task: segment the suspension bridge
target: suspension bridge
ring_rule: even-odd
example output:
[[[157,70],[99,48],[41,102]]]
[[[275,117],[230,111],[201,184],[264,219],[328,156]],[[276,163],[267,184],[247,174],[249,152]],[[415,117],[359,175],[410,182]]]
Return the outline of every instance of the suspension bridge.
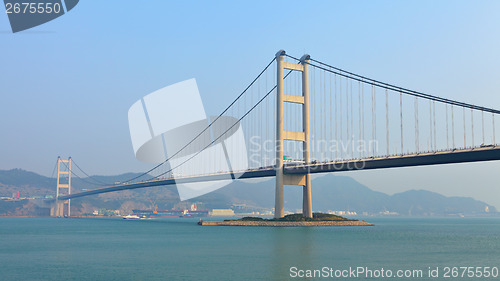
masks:
[[[303,216],[312,217],[311,186],[311,174],[367,169],[375,169],[500,160],[500,148],[497,144],[495,118],[500,111],[493,109],[424,93],[386,83],[344,70],[305,55],[300,58],[292,57],[281,49],[255,78],[219,115],[209,119],[202,130],[193,134],[193,138],[159,164],[147,171],[126,181],[113,184],[101,182],[90,176],[77,165],[78,170],[87,177],[83,177],[71,169],[71,160],[58,160],[58,178],[57,195],[52,214],[58,216],[70,213],[70,199],[115,191],[157,186],[265,177],[276,177],[275,217],[284,217],[284,185],[303,186]],[[230,164],[224,154],[208,149],[222,143],[234,153],[234,157],[247,160],[243,166]],[[71,174],[100,188],[71,194]],[[225,141],[238,130],[242,129],[246,147],[240,150],[239,144]],[[60,183],[59,177],[68,177],[65,183]]]

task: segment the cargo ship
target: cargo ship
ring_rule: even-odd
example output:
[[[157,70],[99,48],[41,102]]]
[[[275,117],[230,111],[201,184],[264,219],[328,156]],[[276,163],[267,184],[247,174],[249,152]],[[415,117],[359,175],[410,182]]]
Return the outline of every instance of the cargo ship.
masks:
[[[193,210],[195,211],[189,210],[184,210],[182,215],[180,216],[183,217],[207,217],[209,213],[209,211],[207,210]]]
[[[189,210],[157,210],[157,206],[155,206],[154,210],[132,210],[135,215],[142,217],[154,218],[155,217],[204,217],[208,216],[209,212],[208,210],[197,210],[196,204],[193,204]]]
[[[180,210],[164,210],[160,211],[144,210],[132,210],[135,215],[142,217],[178,217],[182,215],[184,211]]]

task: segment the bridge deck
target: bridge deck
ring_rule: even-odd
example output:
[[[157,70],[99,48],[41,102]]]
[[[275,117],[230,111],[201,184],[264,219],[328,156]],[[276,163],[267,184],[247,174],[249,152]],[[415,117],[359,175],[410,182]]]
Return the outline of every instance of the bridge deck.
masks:
[[[58,199],[63,200],[76,198],[86,196],[103,193],[125,190],[149,187],[170,185],[178,183],[189,183],[213,181],[226,180],[233,178],[239,179],[243,179],[275,176],[275,169],[270,167],[261,169],[242,172],[212,174],[199,176],[181,177],[153,180],[134,183],[129,183],[100,188],[92,190],[57,197]]]
[[[284,174],[295,174],[318,173],[371,169],[378,169],[404,167],[446,164],[485,161],[500,160],[500,146],[489,146],[477,148],[445,151],[436,152],[383,157],[340,161],[293,165],[286,165],[284,168]],[[237,179],[244,179],[266,177],[271,177],[276,175],[276,170],[272,167],[267,167],[261,169],[230,173],[222,173],[209,175],[162,179],[133,183],[116,185],[58,197],[59,200],[63,200],[103,193],[148,187],[170,185],[178,183],[190,183],[211,181],[226,180],[230,178]]]

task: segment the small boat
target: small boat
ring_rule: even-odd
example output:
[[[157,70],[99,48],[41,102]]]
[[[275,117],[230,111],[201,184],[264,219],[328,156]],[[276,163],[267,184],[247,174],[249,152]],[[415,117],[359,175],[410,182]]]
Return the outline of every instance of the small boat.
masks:
[[[136,215],[132,214],[131,215],[123,216],[123,219],[140,219],[140,217]]]

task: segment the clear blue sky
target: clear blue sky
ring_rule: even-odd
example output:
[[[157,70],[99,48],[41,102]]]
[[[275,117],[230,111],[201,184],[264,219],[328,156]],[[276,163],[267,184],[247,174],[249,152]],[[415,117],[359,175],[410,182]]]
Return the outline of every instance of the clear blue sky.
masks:
[[[72,157],[91,174],[114,174],[132,171],[143,171],[151,166],[135,161],[128,131],[127,111],[136,100],[157,89],[190,78],[196,77],[208,114],[216,114],[227,105],[281,48],[298,57],[307,52],[320,60],[371,77],[431,94],[500,109],[500,82],[498,76],[500,61],[500,1],[216,1],[171,1],[83,0],[69,13],[51,22],[24,32],[12,35],[6,14],[0,14],[0,86],[0,169],[22,168],[50,176],[57,156]],[[368,171],[348,174],[375,189],[390,193],[411,189],[429,189],[448,195],[472,196],[500,207],[500,189],[498,182],[499,162],[379,171]]]

